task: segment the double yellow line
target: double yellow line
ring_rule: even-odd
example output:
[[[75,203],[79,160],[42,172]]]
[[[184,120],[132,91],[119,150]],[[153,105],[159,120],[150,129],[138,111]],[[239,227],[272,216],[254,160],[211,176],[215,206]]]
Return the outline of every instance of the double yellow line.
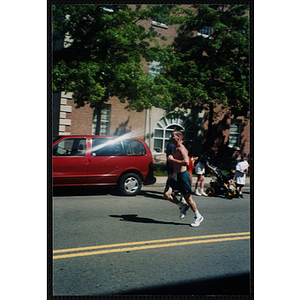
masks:
[[[58,259],[79,257],[86,256],[129,251],[144,250],[159,248],[178,246],[207,243],[230,241],[242,240],[246,239],[250,239],[250,232],[243,232],[241,233],[233,233],[213,235],[201,236],[187,237],[166,239],[136,242],[104,245],[76,248],[56,250],[53,251],[53,259]]]

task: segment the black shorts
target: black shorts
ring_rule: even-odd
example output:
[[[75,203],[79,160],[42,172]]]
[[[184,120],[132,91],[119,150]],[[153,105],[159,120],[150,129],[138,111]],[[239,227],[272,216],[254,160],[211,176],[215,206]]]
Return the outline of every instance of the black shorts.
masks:
[[[236,183],[236,186],[239,187],[244,187],[244,184],[240,184]]]
[[[168,174],[173,174],[173,166],[172,168],[168,162],[166,165],[166,169]]]
[[[177,174],[177,180],[174,179],[172,175],[172,177],[168,183],[168,186],[172,188],[174,190],[179,190],[182,194],[184,196],[192,193],[191,179],[190,175],[188,171],[185,171],[181,173],[174,173]]]

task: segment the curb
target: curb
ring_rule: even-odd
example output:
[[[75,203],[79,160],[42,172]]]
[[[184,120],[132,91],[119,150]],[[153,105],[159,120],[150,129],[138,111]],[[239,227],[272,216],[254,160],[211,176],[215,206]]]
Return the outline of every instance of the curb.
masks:
[[[154,184],[146,185],[146,187],[165,187],[166,182],[167,178],[168,177],[162,176],[157,176],[156,178],[156,182]],[[213,179],[210,177],[205,177],[204,182],[204,187],[209,187],[210,185],[210,181]],[[246,182],[244,187],[250,187],[250,178],[246,178]],[[197,178],[198,177],[193,177],[193,182],[192,186],[194,189]]]

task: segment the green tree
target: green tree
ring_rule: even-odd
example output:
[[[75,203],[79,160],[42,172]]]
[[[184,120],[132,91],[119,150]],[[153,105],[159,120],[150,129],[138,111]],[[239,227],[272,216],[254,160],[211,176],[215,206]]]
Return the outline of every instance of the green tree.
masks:
[[[191,9],[170,5],[148,5],[146,9],[139,5],[133,9],[127,5],[116,5],[111,8],[98,5],[54,5],[53,10],[53,34],[54,44],[65,39],[65,47],[58,48],[53,51],[53,91],[72,91],[74,100],[78,107],[88,104],[101,110],[101,104],[108,100],[108,95],[117,96],[121,102],[127,102],[129,108],[139,111],[154,106],[170,111],[180,108],[205,108],[210,110],[210,124],[212,123],[214,106],[220,104],[231,109],[235,116],[248,114],[249,105],[249,19],[245,12],[250,8],[246,5],[196,5]],[[172,45],[163,45],[158,41],[166,39],[151,27],[146,30],[138,21],[147,19],[155,19],[170,24],[180,24],[177,37]],[[143,71],[142,57],[149,61],[159,61],[164,67],[164,73],[152,78]]]
[[[157,76],[155,80],[157,84],[165,83],[171,96],[165,100],[165,109],[172,110],[178,107],[187,108],[196,107],[210,109],[210,124],[212,123],[213,113],[213,108],[221,103],[224,107],[230,107],[232,114],[236,116],[241,115],[247,115],[249,108],[249,17],[245,12],[250,10],[248,5],[196,5],[190,10],[185,10],[185,18],[176,17],[174,21],[182,23],[178,30],[178,35],[163,62],[165,69],[165,76]]]
[[[53,91],[64,91],[73,92],[73,98],[78,108],[88,103],[93,107],[101,108],[102,103],[108,100],[109,96],[117,96],[121,102],[127,102],[129,107],[138,111],[151,107],[153,103],[158,105],[162,98],[161,93],[162,89],[158,89],[151,78],[143,70],[142,57],[149,61],[157,59],[162,48],[159,44],[158,39],[165,39],[151,27],[147,31],[138,21],[158,16],[162,13],[154,5],[144,9],[139,4],[133,9],[127,5],[102,6],[98,5],[54,5],[53,10],[53,45],[57,45],[64,41],[64,46],[54,47],[53,56]],[[165,8],[163,14],[168,13],[172,6]]]

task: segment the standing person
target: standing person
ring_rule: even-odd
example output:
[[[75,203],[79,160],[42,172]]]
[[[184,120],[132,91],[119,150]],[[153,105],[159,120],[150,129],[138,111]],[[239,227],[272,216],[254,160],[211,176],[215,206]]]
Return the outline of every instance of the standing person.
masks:
[[[174,148],[172,154],[168,156],[168,161],[172,163],[174,172],[165,190],[164,194],[164,198],[179,206],[180,212],[180,218],[184,218],[190,206],[195,214],[194,222],[190,225],[193,227],[198,227],[204,218],[199,212],[195,203],[191,195],[192,191],[190,174],[187,170],[189,163],[189,158],[187,149],[184,147],[182,139],[183,135],[181,131],[176,130],[172,132],[171,141],[174,145]],[[182,203],[172,196],[172,193],[175,188],[180,190],[187,204]]]
[[[247,161],[246,160],[246,156],[247,156],[244,152],[241,156],[241,161],[237,163],[236,168],[236,181],[237,189],[239,192],[239,197],[242,198],[243,198],[242,190],[245,184],[246,172],[247,174],[249,165]]]
[[[192,180],[192,172],[194,168],[195,161],[199,159],[197,158],[199,157],[189,156],[189,160],[188,171],[190,175],[191,179],[191,184],[193,183]]]
[[[204,192],[204,180],[205,168],[206,166],[212,170],[214,169],[209,165],[209,160],[210,158],[204,155],[201,155],[199,159],[199,160],[195,166],[195,172],[197,175],[197,180],[195,188],[195,195],[202,196],[200,195],[206,196],[208,195]],[[199,186],[200,184],[200,191],[198,190]]]

